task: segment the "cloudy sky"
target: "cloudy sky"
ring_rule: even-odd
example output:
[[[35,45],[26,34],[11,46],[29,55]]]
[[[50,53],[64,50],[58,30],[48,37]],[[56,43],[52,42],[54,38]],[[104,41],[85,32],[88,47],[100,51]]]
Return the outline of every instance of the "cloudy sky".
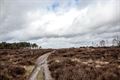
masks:
[[[105,40],[109,40],[113,39],[116,35],[120,36],[120,0],[0,0],[0,42],[4,41],[11,42],[27,41],[31,42],[35,42],[45,48],[54,48],[73,47],[77,47],[87,45],[91,45],[92,41],[97,42],[103,39]]]

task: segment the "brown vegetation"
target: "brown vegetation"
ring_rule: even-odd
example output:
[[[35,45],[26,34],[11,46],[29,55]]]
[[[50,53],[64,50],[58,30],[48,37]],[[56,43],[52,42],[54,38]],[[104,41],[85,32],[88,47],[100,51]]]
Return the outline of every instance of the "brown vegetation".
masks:
[[[77,48],[73,48],[69,49],[60,49],[55,52],[57,53],[52,54],[49,58],[49,66],[52,76],[55,80],[120,80],[120,48]]]
[[[28,70],[24,67],[34,65],[35,62],[37,58],[43,54],[47,53],[48,52],[52,50],[48,49],[33,49],[35,50],[27,49],[13,49],[15,50],[7,49],[1,49],[0,52],[0,80],[26,80],[28,76],[27,72],[26,71]]]
[[[61,49],[57,49],[55,53],[51,54],[48,59],[49,68],[51,72],[52,77],[56,80],[120,80],[120,48],[115,48],[116,47],[112,48],[77,48]],[[37,58],[42,55],[53,50],[54,49],[13,49],[15,50],[7,49],[1,49],[0,52],[0,80],[26,80],[28,76],[28,72],[26,72],[30,69],[25,69],[31,67],[32,65],[32,70]],[[30,70],[29,72],[31,72]]]

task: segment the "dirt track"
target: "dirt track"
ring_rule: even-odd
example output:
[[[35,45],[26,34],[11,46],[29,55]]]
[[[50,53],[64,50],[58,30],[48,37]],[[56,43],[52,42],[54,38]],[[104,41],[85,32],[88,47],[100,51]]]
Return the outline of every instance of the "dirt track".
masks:
[[[43,71],[43,72],[45,76],[44,75],[45,80],[53,80],[50,73],[47,62],[47,58],[48,58],[50,54],[54,53],[56,51],[52,51],[52,52],[47,53],[39,57],[36,62],[35,67],[33,70],[33,71],[30,76],[29,79],[30,80],[39,80],[41,79],[37,79],[38,73],[41,71]],[[44,70],[42,70],[42,69],[43,69]]]

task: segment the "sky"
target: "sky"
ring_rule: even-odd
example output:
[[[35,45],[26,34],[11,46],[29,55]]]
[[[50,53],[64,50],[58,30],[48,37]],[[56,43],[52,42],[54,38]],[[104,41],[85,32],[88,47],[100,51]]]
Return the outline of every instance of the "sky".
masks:
[[[38,44],[44,48],[59,48],[76,47],[92,45],[91,44],[93,41],[95,46],[101,40],[107,40],[110,45],[109,41],[110,41],[117,36],[120,36],[120,0],[0,0],[0,42],[4,41],[9,42],[16,42],[25,41],[34,43],[34,42]]]

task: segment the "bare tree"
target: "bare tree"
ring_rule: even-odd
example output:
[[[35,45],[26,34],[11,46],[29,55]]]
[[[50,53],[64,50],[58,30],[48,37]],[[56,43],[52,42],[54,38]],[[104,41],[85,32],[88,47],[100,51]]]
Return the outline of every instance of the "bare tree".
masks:
[[[117,39],[113,39],[112,44],[112,46],[117,46],[118,44],[118,40]]]
[[[112,46],[120,46],[120,40],[118,36],[117,36],[113,39],[112,44]]]
[[[118,47],[120,47],[120,40],[118,43]]]
[[[106,45],[104,46],[109,46],[109,41],[107,39],[105,42]]]
[[[103,40],[100,41],[100,46],[103,47],[105,47],[105,41]]]
[[[92,46],[94,47],[94,42],[92,42]]]

